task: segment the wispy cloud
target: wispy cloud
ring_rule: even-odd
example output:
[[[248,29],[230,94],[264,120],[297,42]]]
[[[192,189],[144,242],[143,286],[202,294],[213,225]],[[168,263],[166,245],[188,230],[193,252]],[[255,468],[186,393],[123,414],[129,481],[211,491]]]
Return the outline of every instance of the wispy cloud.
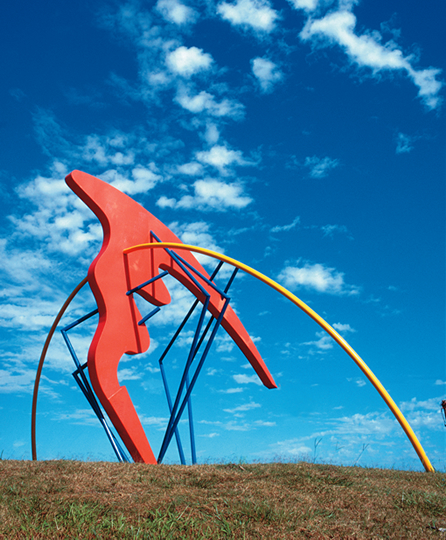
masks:
[[[415,139],[415,138],[400,132],[399,132],[396,137],[396,153],[398,154],[402,154],[411,152],[413,149],[413,143]]]
[[[194,182],[193,187],[194,195],[185,195],[178,200],[164,196],[160,197],[157,202],[157,205],[162,208],[173,208],[188,209],[208,211],[212,210],[221,211],[225,211],[229,209],[242,209],[249,205],[252,201],[250,197],[244,194],[242,185],[236,184],[228,184],[219,180],[213,179],[205,179]]]
[[[232,4],[224,2],[217,6],[217,11],[223,19],[227,20],[234,26],[252,30],[259,33],[271,33],[275,28],[276,21],[279,19],[279,15],[275,10],[271,8],[271,4],[266,0],[237,0]]]
[[[239,406],[232,409],[224,409],[224,411],[232,414],[236,413],[245,412],[256,408],[260,408],[262,406],[258,403],[254,402],[250,402]]]
[[[305,10],[303,11],[311,12],[315,10],[318,6],[320,0],[288,0],[291,5],[296,9]]]
[[[352,333],[356,332],[356,330],[352,328],[349,324],[337,323],[335,323],[331,326],[340,333]]]
[[[210,68],[213,62],[211,55],[196,47],[192,47],[188,48],[184,46],[180,46],[166,55],[166,63],[169,69],[174,73],[182,77],[189,78],[201,72],[206,71]]]
[[[55,415],[53,419],[59,422],[63,421],[67,421],[72,424],[77,425],[87,425],[100,428],[100,424],[97,418],[92,409],[76,409],[75,411],[68,413],[59,413]]]
[[[265,93],[271,92],[276,83],[277,83],[284,77],[277,65],[267,58],[258,57],[251,60],[252,71],[258,82],[261,90]]]
[[[300,218],[298,215],[290,224],[282,226],[275,226],[271,228],[270,232],[274,233],[281,232],[286,232],[293,229],[299,225],[300,223]]]
[[[180,26],[194,23],[198,17],[198,13],[192,8],[176,0],[157,0],[156,8],[168,22],[170,22]]]
[[[231,388],[223,390],[220,390],[220,393],[228,394],[241,393],[244,391],[243,388],[239,387],[235,387],[237,388]]]
[[[328,427],[310,433],[304,436],[280,440],[272,445],[269,454],[281,456],[284,460],[286,456],[301,457],[315,455],[314,443],[318,440],[322,443],[319,449],[318,455],[323,454],[323,460],[332,458],[342,462],[351,462],[358,457],[358,452],[363,451],[364,443],[372,447],[386,444],[386,439],[399,429],[397,422],[386,413],[371,412],[366,414],[359,413],[349,416],[327,418],[324,422]],[[395,444],[389,441],[388,445]]]
[[[332,159],[328,157],[320,158],[316,156],[306,157],[304,164],[304,166],[308,168],[310,172],[310,176],[313,178],[322,178],[326,177],[331,170],[339,166],[340,162],[336,159]]]
[[[204,113],[211,116],[219,118],[227,117],[235,119],[239,119],[243,117],[244,111],[244,106],[235,100],[225,98],[220,101],[217,101],[214,95],[206,91],[202,91],[194,95],[190,95],[189,89],[181,85],[175,99],[178,104],[183,108],[194,114]]]
[[[352,6],[335,11],[331,11],[321,18],[317,19],[309,18],[300,34],[301,41],[309,41],[316,45],[326,46],[335,44],[341,47],[347,55],[351,63],[361,68],[369,68],[375,75],[381,72],[403,71],[418,88],[418,94],[428,109],[436,109],[440,104],[441,100],[438,94],[444,84],[436,79],[442,71],[436,68],[430,68],[422,70],[415,69],[412,64],[413,60],[412,56],[405,57],[402,51],[393,40],[383,44],[381,42],[382,36],[376,31],[359,35],[355,33],[356,17],[350,10]],[[313,4],[308,2],[298,1],[296,7]]]
[[[315,348],[322,352],[329,350],[333,348],[333,339],[324,331],[320,331],[316,333],[317,340],[302,343],[302,345],[310,346]]]
[[[351,240],[351,237],[348,230],[346,226],[342,225],[332,224],[327,225],[321,226],[321,230],[323,231],[323,236],[326,237],[333,237],[335,233],[342,234],[347,234]]]
[[[234,164],[235,165],[244,166],[253,164],[251,162],[243,158],[242,153],[239,151],[230,149],[222,145],[216,145],[209,149],[209,150],[197,152],[196,157],[198,161],[216,168],[222,173],[226,172],[227,167]]]
[[[281,282],[289,289],[294,290],[302,288],[328,294],[339,295],[355,295],[359,294],[359,288],[353,285],[348,285],[344,280],[344,273],[343,273],[319,263],[299,262],[301,266],[288,265],[279,273],[278,280]]]
[[[420,400],[415,397],[408,401],[400,403],[400,408],[402,412],[406,414],[408,420],[413,427],[418,429],[422,428],[436,431],[440,431],[444,430],[444,423],[441,412],[441,404],[443,397],[440,396],[427,399],[428,400]]]
[[[252,383],[257,385],[261,387],[262,383],[257,375],[253,375],[249,376],[245,374],[234,374],[233,378],[237,384],[248,384]]]

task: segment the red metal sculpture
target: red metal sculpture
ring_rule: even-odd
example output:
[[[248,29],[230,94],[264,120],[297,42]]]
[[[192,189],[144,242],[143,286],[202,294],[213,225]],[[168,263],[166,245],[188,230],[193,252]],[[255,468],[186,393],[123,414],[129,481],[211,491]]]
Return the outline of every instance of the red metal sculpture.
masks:
[[[159,269],[167,271],[193,293],[200,302],[205,303],[204,288],[210,297],[208,309],[217,319],[225,301],[220,294],[203,279],[195,279],[164,250],[141,251],[124,256],[123,250],[130,246],[155,241],[159,238],[165,242],[181,242],[171,230],[131,198],[99,179],[79,171],[73,171],[66,179],[68,186],[84,201],[100,220],[104,233],[102,249],[89,268],[88,281],[96,300],[99,312],[99,323],[88,353],[88,371],[93,389],[134,460],[149,463],[157,463],[126,387],[119,384],[117,373],[119,363],[123,354],[136,354],[144,352],[149,348],[150,338],[145,324],[137,325],[141,318],[133,296],[126,293],[140,284],[157,276]],[[221,321],[222,325],[249,361],[265,386],[272,389],[276,386],[256,347],[234,311],[228,306]],[[161,306],[170,302],[170,295],[162,280],[158,279],[138,290],[138,294],[155,306]],[[187,252],[182,256],[186,262],[208,280],[208,274],[191,253]]]

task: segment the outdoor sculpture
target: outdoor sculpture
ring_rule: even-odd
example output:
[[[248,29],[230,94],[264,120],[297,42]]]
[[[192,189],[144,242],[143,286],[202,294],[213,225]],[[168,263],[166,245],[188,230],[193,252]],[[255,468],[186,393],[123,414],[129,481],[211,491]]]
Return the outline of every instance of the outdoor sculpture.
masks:
[[[34,390],[32,420],[32,454],[36,460],[35,421],[38,385],[43,362],[53,333],[66,308],[83,285],[88,281],[97,303],[98,309],[64,328],[62,332],[77,367],[73,374],[102,424],[119,459],[127,459],[111,431],[97,402],[96,396],[134,460],[149,463],[161,462],[171,440],[175,434],[182,464],[184,457],[177,429],[178,423],[185,408],[190,405],[190,395],[220,324],[239,347],[267,388],[276,388],[274,381],[246,330],[229,305],[228,291],[237,270],[241,269],[259,279],[285,296],[316,321],[352,358],[376,388],[403,428],[427,471],[432,471],[433,467],[407,421],[385,389],[365,363],[339,334],[308,306],[276,282],[238,261],[203,248],[182,244],[172,231],[131,198],[101,180],[80,171],[73,171],[66,179],[68,186],[84,201],[100,220],[104,233],[103,246],[88,270],[88,276],[73,292],[59,313],[47,338],[40,361]],[[162,279],[168,273],[191,291],[197,299],[160,359],[161,371],[171,414],[158,459],[154,455],[127,390],[124,386],[120,386],[117,375],[118,364],[124,354],[137,354],[148,350],[150,339],[145,323],[163,306],[170,302],[170,295]],[[203,306],[194,337],[174,403],[171,399],[162,364],[164,357],[198,303]],[[81,364],[78,360],[67,334],[68,330],[98,312],[99,322],[89,350],[87,363]],[[222,263],[210,277],[194,256],[193,252],[202,253],[228,263],[236,268],[224,291],[218,289],[212,280]],[[156,308],[142,318],[134,301],[133,294],[138,294]],[[192,364],[213,322],[213,327],[191,380],[189,376]],[[203,324],[207,309],[213,317],[203,331]],[[195,449],[191,424],[192,461],[195,462]],[[84,373],[87,367],[92,389]]]

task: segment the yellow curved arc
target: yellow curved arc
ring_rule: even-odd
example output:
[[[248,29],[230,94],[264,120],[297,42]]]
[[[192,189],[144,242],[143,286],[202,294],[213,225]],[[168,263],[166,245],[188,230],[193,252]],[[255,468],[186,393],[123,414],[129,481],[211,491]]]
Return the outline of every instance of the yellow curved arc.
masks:
[[[210,250],[196,246],[169,242],[141,244],[127,248],[122,253],[128,254],[134,251],[145,249],[159,249],[170,248],[190,251],[203,254],[227,263],[255,277],[277,291],[296,305],[322,327],[347,353],[354,361],[373,385],[390,409],[408,437],[424,467],[427,472],[433,472],[435,471],[426,454],[423,448],[408,422],[384,387],[367,365],[353,349],[331,326],[306,304],[285,288],[270,278],[250,267],[232,258]]]
[[[33,460],[37,460],[36,441],[36,421],[37,399],[40,380],[42,370],[47,351],[54,333],[59,322],[71,302],[77,294],[87,282],[89,278],[85,277],[75,288],[66,300],[56,317],[47,336],[41,355],[38,366],[36,376],[33,393],[32,409],[31,428],[32,458]]]

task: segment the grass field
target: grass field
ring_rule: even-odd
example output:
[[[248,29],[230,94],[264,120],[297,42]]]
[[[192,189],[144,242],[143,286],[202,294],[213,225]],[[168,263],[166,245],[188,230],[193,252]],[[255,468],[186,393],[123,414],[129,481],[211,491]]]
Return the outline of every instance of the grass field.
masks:
[[[84,539],[113,538],[193,539],[198,538],[271,539],[276,538],[355,539],[396,538],[403,539],[446,538],[446,487],[446,475],[442,473],[429,473],[298,463],[200,465],[194,466],[126,464],[67,461],[24,461],[2,460],[0,464],[0,539],[76,538]]]

